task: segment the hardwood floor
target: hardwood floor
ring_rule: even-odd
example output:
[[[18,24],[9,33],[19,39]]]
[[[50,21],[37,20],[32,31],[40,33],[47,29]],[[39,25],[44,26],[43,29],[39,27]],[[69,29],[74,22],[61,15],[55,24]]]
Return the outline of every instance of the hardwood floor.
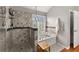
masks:
[[[79,52],[79,46],[76,47],[76,48],[64,49],[60,52]],[[37,52],[49,52],[46,50],[42,50],[38,45],[37,47]]]
[[[79,46],[76,47],[76,48],[64,49],[60,52],[79,52]]]

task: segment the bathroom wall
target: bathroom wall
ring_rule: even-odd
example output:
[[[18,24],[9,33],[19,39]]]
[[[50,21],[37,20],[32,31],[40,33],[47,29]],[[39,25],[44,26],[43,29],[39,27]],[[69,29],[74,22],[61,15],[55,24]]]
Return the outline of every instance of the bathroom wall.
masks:
[[[35,51],[33,50],[34,48],[34,31],[32,31],[31,35],[33,36],[30,36],[30,29],[12,29],[14,30],[9,30],[8,33],[9,37],[8,35],[6,42],[7,47],[6,45],[6,51],[10,51],[9,52],[11,51],[16,52],[26,52]],[[31,39],[31,37],[32,37],[32,38]]]
[[[28,52],[35,51],[35,38],[36,40],[34,33],[35,35],[35,31],[38,29],[32,28],[32,13],[29,13],[22,10],[20,10],[10,7],[9,8],[13,9],[11,10],[8,9],[6,12],[6,8],[4,8],[0,6],[0,52],[3,52],[1,51],[6,52],[4,51],[9,52]],[[10,10],[11,12],[12,13],[9,12]],[[5,25],[6,28],[4,28]],[[7,22],[6,24],[4,23]],[[5,17],[7,16],[7,18]],[[7,15],[6,14],[7,12]]]
[[[52,22],[53,18],[54,17],[59,17],[62,22],[63,22],[65,27],[64,28],[64,32],[61,33],[63,34],[59,33],[57,41],[58,44],[58,42],[62,44],[63,46],[68,47],[70,46],[70,10],[75,10],[75,8],[71,6],[53,6],[49,11],[47,15],[47,20],[51,19]],[[54,23],[52,23],[52,24],[53,24]]]
[[[13,15],[9,15],[9,17],[11,20],[11,25],[12,23],[10,30],[7,31],[7,35],[6,44],[6,51],[7,51],[11,52],[9,51],[17,52],[27,52],[34,51],[34,43],[35,45],[34,38],[34,31],[31,27],[32,23],[32,14],[25,12],[21,11],[11,8],[13,10],[10,10],[14,12],[14,14]],[[9,13],[10,13],[10,12],[9,11]]]
[[[5,30],[1,30],[0,28],[0,50],[1,52],[5,52],[6,47],[5,43],[6,45],[5,41],[6,43],[5,37],[6,39],[5,35],[6,37],[5,33],[6,35]]]
[[[5,38],[6,35],[4,27],[5,25],[5,21],[6,13],[6,9],[3,5],[3,7],[0,6],[0,51],[5,51],[5,45],[6,47],[5,42],[6,41],[5,39],[6,37]]]

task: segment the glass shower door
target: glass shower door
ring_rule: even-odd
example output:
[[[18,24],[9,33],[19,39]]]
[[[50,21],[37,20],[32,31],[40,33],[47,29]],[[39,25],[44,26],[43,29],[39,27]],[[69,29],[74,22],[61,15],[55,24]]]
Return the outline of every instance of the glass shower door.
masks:
[[[38,18],[38,42],[44,39],[41,38],[45,37],[46,25],[46,16],[37,16]]]
[[[46,28],[46,16],[40,15],[33,15],[33,27],[38,29],[38,31],[37,36],[38,34],[38,41],[37,39],[38,42],[41,41],[45,34]]]

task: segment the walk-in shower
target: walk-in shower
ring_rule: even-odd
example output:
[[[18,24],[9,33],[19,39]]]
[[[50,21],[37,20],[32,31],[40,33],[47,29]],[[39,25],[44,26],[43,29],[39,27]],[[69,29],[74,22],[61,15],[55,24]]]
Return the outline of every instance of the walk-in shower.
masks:
[[[32,26],[32,14],[27,12],[21,11],[11,7],[6,6],[2,7],[4,6],[0,6],[0,51],[4,51],[15,52],[30,52],[35,51],[35,38],[36,40],[35,32],[38,30],[35,28],[30,27]]]

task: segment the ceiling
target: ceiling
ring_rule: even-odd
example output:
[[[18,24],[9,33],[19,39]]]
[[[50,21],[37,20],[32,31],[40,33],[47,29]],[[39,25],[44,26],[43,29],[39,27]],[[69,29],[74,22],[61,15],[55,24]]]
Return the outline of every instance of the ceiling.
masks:
[[[36,10],[47,13],[50,9],[52,6],[24,6],[22,7],[27,8],[32,10]]]

